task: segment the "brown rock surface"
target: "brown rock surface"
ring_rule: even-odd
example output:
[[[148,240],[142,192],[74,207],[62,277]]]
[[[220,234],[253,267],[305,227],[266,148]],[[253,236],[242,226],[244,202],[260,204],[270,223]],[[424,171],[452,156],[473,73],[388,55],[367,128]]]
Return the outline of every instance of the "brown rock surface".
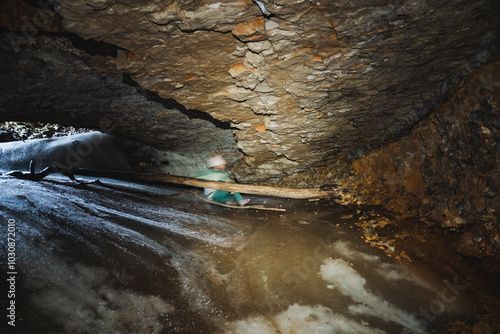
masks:
[[[427,223],[437,223],[451,230],[460,231],[458,239],[458,249],[462,254],[492,261],[493,267],[500,268],[500,226],[499,194],[500,184],[500,60],[485,66],[473,73],[450,93],[448,101],[437,107],[434,113],[420,121],[408,135],[381,148],[373,151],[353,161],[351,165],[331,166],[314,170],[309,173],[299,174],[284,180],[285,184],[304,181],[305,185],[330,178],[330,183],[336,184],[345,191],[341,203],[380,205],[406,216],[418,217]]]
[[[3,42],[8,38],[18,51],[13,54],[0,50],[0,55],[5,63],[1,70],[2,76],[0,102],[0,117],[4,120],[50,122],[66,125],[91,128],[105,132],[125,136],[130,139],[139,140],[145,144],[156,143],[165,150],[178,153],[202,161],[215,151],[235,153],[236,145],[232,133],[228,126],[214,120],[197,111],[180,108],[177,103],[159,98],[156,94],[144,90],[138,86],[129,85],[130,79],[117,71],[116,58],[112,56],[115,49],[107,45],[91,44],[94,49],[102,48],[102,54],[91,55],[73,46],[84,42],[77,39],[71,40],[65,37],[55,37],[42,36],[35,38],[3,34]]]
[[[420,215],[428,216],[448,227],[457,227],[467,222],[496,220],[500,216],[500,212],[496,209],[500,180],[500,121],[498,105],[500,98],[500,62],[495,62],[470,75],[452,94],[450,100],[436,109],[434,113],[417,124],[410,135],[383,148],[372,152],[354,162],[353,167],[357,180],[363,180],[358,189],[367,203],[380,204],[380,200],[389,200],[385,205],[397,211],[414,210]],[[381,189],[385,189],[385,196],[377,196]]]
[[[116,59],[117,69],[129,74],[138,84],[165,99],[173,99],[186,108],[208,113],[215,119],[230,123],[239,149],[245,156],[234,169],[240,181],[276,181],[315,166],[321,166],[357,157],[399,136],[428,114],[449,88],[474,68],[484,63],[497,50],[499,18],[498,3],[492,0],[470,2],[460,1],[346,1],[260,1],[262,8],[250,0],[236,1],[151,1],[111,0],[76,1],[59,0],[57,9],[65,29],[84,38],[107,42],[118,47]],[[149,118],[151,125],[135,118],[132,127],[143,126],[150,130],[137,138],[159,148],[165,148],[165,127]],[[14,95],[9,103],[3,105],[11,120],[20,116],[12,104],[20,105],[26,101]],[[72,113],[72,119],[87,118],[86,114]],[[119,130],[126,135],[130,130],[124,127]],[[52,107],[45,96],[48,109]]]

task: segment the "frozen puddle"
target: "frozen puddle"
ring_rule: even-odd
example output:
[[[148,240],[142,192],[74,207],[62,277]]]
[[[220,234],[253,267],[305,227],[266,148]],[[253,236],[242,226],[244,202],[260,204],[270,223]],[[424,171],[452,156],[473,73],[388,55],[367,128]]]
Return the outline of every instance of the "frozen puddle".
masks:
[[[375,329],[339,314],[334,314],[331,309],[323,306],[303,306],[295,304],[290,306],[287,310],[277,315],[271,317],[270,319],[263,316],[253,316],[246,320],[237,321],[227,326],[227,332],[232,333],[282,333],[284,334],[297,333],[385,333],[382,330]]]
[[[426,324],[424,320],[399,308],[366,288],[366,279],[353,269],[351,265],[343,259],[337,259],[327,258],[321,266],[319,274],[328,289],[335,290],[352,299],[352,304],[345,305],[347,313],[343,314],[336,313],[331,309],[321,305],[310,306],[295,304],[291,305],[284,311],[271,317],[262,315],[252,316],[245,320],[239,320],[226,325],[227,332],[234,333],[386,333],[382,329],[371,327],[368,320],[359,320],[361,316],[368,318],[374,317],[387,323],[393,323],[401,326],[400,333],[425,333]],[[398,271],[397,279],[413,280]],[[336,299],[335,293],[330,293],[332,300]],[[369,256],[373,261],[376,257]],[[395,266],[390,273],[394,273]],[[345,251],[345,243],[343,247]]]
[[[277,263],[276,267],[268,272],[260,270],[263,290],[267,290],[268,302],[278,308],[284,308],[279,312],[272,313],[259,301],[255,301],[253,313],[247,318],[225,323],[224,327],[225,333],[430,333],[435,331],[437,324],[429,322],[421,312],[436,293],[432,286],[400,265],[387,263],[377,256],[358,251],[357,245],[344,241],[325,242],[333,238],[331,233],[328,237],[316,236],[313,247],[305,250],[298,244],[298,251],[291,250],[287,259],[282,260],[287,264],[281,268],[270,249],[266,249],[272,262]],[[261,262],[261,269],[266,267],[265,260]],[[270,286],[270,280],[278,281]],[[343,231],[338,234],[348,237]],[[358,266],[364,274],[357,271]]]
[[[188,195],[171,198],[142,194],[138,190],[156,194],[171,193],[170,189],[121,182],[120,186],[136,191],[119,190],[99,185],[75,186],[62,177],[53,177],[41,182],[0,178],[2,193],[0,210],[4,224],[9,219],[16,219],[18,268],[17,327],[22,332],[67,333],[380,333],[430,333],[442,331],[446,322],[459,319],[463,311],[457,290],[448,290],[446,304],[436,302],[438,294],[451,283],[431,273],[416,273],[386,258],[383,253],[366,246],[358,232],[339,219],[345,212],[327,204],[254,198],[256,202],[266,200],[268,205],[283,205],[288,211],[283,213],[231,210],[211,206]],[[5,239],[1,246],[5,250]]]
[[[343,294],[352,298],[357,304],[349,305],[348,309],[352,314],[369,315],[374,316],[389,322],[392,322],[400,325],[406,329],[415,332],[423,332],[424,327],[422,323],[418,321],[416,317],[388,302],[382,297],[378,296],[366,288],[366,280],[357,272],[343,259],[327,259],[321,267],[320,276],[327,282],[332,284],[327,288],[337,289]]]

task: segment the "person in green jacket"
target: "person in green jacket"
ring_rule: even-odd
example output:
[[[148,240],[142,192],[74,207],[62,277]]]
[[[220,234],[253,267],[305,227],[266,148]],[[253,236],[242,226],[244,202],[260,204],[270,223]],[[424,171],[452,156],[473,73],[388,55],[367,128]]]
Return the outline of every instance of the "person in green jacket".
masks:
[[[207,170],[197,175],[197,178],[214,181],[218,181],[231,182],[228,173],[226,171],[227,163],[223,157],[218,155],[212,157],[207,160]],[[250,199],[243,198],[242,195],[236,192],[231,194],[231,193],[227,191],[205,188],[204,191],[205,197],[210,200],[220,203],[222,203],[234,205],[239,204],[241,207],[248,203]]]

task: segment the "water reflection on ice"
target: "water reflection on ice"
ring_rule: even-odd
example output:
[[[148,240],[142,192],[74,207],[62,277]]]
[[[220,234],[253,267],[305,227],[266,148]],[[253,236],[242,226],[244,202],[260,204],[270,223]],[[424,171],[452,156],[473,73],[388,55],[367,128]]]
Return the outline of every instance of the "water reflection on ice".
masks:
[[[357,231],[348,228],[337,218],[346,213],[325,204],[267,199],[268,204],[280,204],[287,208],[287,213],[243,211],[215,207],[188,196],[168,199],[95,185],[76,187],[62,178],[53,177],[46,181],[38,182],[1,178],[0,185],[4,191],[0,203],[0,210],[4,222],[11,218],[18,222],[18,251],[20,279],[20,327],[34,330],[33,323],[47,333],[110,333],[114,332],[157,333],[427,333],[455,314],[443,312],[441,321],[426,323],[419,314],[419,307],[426,306],[436,294],[432,284],[366,246]],[[157,194],[170,193],[170,189],[145,185],[137,186],[122,181],[122,186]]]
[[[269,317],[261,316],[252,316],[245,320],[239,320],[233,323],[227,325],[226,330],[231,333],[251,334],[256,333],[280,333],[284,334],[299,333],[322,333],[326,334],[337,333],[365,333],[369,334],[374,333],[385,333],[377,329],[371,328],[366,324],[361,324],[354,320],[342,315],[333,313],[332,309],[322,306],[306,306],[295,304],[290,306],[287,310],[275,315]]]
[[[423,328],[422,323],[417,320],[416,317],[388,302],[382,297],[376,295],[365,287],[367,281],[343,259],[334,259],[328,258],[321,267],[320,276],[327,282],[332,284],[327,287],[338,290],[343,294],[352,298],[357,304],[348,305],[348,309],[351,313],[358,314],[368,314],[400,325],[407,329],[417,333],[423,332]]]
[[[141,333],[161,333],[164,329],[159,319],[166,316],[174,311],[174,306],[165,301],[159,295],[146,295],[126,289],[129,281],[134,279],[134,275],[128,275],[126,271],[110,273],[107,268],[90,266],[78,262],[72,263],[71,259],[57,259],[43,249],[37,249],[37,259],[24,267],[24,274],[30,278],[25,287],[33,291],[30,301],[34,307],[57,324],[62,326],[63,331],[67,333],[110,333],[127,331]]]

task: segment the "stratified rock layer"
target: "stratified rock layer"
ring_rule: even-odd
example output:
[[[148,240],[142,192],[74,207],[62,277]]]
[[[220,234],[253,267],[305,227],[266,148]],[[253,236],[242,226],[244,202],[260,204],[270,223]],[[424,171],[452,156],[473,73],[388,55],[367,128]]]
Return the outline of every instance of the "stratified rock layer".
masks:
[[[231,122],[238,144],[245,157],[235,171],[240,181],[262,181],[276,179],[320,165],[354,157],[381,145],[408,129],[429,113],[451,84],[490,57],[498,40],[499,12],[495,1],[350,1],[244,1],[141,1],[119,0],[81,1],[59,0],[59,9],[65,29],[84,37],[107,42],[119,47],[118,62],[119,69],[130,74],[143,87],[167,99],[172,98],[189,109],[201,110],[222,121]]]
[[[362,196],[365,202],[373,204],[383,204],[396,211],[416,210],[420,215],[428,216],[448,227],[457,227],[468,221],[496,219],[495,213],[500,216],[500,198],[499,194],[500,180],[500,62],[496,62],[482,68],[457,87],[448,102],[442,105],[431,115],[416,125],[410,135],[372,152],[353,162],[354,179],[359,183],[355,192]]]
[[[236,150],[236,143],[230,129],[216,126],[219,122],[198,118],[198,112],[187,110],[178,111],[178,105],[162,99],[138,87],[130,86],[120,72],[116,70],[116,58],[108,55],[91,55],[74,47],[70,39],[63,37],[40,36],[36,38],[19,36],[15,34],[1,34],[0,40],[4,42],[10,41],[13,47],[0,53],[4,62],[1,71],[0,120],[52,122],[67,125],[92,128],[104,132],[122,136],[146,144],[155,143],[164,150],[181,154],[192,159],[193,163],[202,162],[213,152],[231,152],[232,156]],[[149,157],[140,157],[141,161]]]

